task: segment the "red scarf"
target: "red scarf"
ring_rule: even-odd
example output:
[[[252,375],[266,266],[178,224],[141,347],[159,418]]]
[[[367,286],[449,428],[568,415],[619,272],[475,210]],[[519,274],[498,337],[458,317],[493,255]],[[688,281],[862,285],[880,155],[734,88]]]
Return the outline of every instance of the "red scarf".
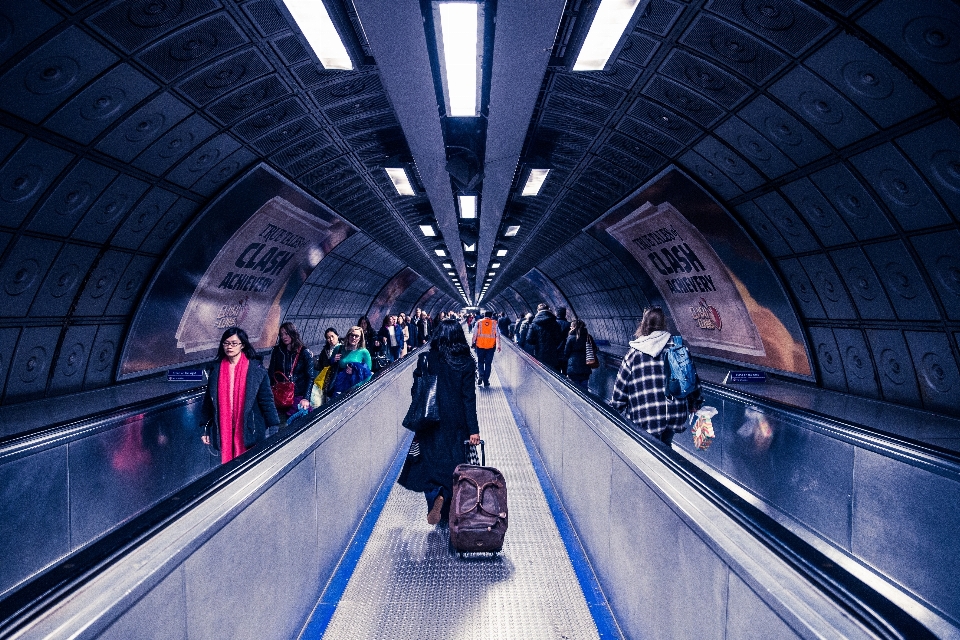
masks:
[[[226,463],[245,452],[248,448],[244,445],[243,428],[243,406],[245,398],[246,380],[249,362],[247,356],[242,354],[237,363],[233,368],[234,377],[232,398],[230,392],[230,363],[226,360],[221,361],[218,379],[218,397],[221,458],[222,463]]]

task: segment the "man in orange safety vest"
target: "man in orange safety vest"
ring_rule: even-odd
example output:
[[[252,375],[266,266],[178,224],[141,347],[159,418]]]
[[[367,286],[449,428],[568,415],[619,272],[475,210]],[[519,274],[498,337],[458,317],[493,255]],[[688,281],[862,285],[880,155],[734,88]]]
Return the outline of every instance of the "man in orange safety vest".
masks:
[[[481,320],[474,325],[472,339],[472,344],[476,351],[478,364],[478,385],[489,387],[489,380],[494,352],[501,349],[497,324],[492,317],[492,311],[486,310]]]

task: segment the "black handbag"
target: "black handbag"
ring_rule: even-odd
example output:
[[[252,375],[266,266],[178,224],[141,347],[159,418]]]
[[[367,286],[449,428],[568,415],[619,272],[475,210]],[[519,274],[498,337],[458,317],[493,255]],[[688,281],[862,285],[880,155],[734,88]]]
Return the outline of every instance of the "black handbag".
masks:
[[[439,423],[439,416],[436,397],[437,391],[437,376],[429,374],[427,369],[426,354],[421,356],[418,368],[422,373],[415,377],[412,393],[412,400],[409,408],[402,422],[403,427],[416,432],[435,426]]]

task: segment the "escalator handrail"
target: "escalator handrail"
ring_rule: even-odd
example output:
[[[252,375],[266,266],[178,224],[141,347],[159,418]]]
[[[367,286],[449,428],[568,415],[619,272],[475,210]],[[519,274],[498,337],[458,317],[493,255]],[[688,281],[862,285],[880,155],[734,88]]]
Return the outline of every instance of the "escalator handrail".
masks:
[[[620,415],[599,398],[578,388],[556,372],[544,366],[532,356],[516,346],[512,345],[542,377],[550,376],[563,383],[591,407],[645,449],[734,522],[752,534],[757,540],[878,637],[887,639],[909,640],[934,639],[935,635],[918,621],[861,580],[838,565],[801,538],[749,503],[677,452],[662,445],[659,440],[645,432],[639,432]]]

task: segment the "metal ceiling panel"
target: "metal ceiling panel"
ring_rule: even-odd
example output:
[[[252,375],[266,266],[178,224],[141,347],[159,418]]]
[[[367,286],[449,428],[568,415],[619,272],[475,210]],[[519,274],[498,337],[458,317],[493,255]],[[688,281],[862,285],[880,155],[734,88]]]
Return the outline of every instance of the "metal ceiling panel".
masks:
[[[248,42],[232,19],[224,13],[218,13],[209,18],[193,24],[166,37],[137,55],[139,60],[165,80],[171,81]]]
[[[899,331],[867,330],[866,334],[877,366],[884,400],[920,407],[921,403],[915,370],[903,334]]]
[[[124,331],[124,325],[101,324],[98,330],[87,368],[83,388],[88,389],[106,386],[111,383],[116,365],[120,341]]]
[[[667,35],[684,9],[683,4],[669,0],[648,3],[644,9],[643,14],[637,25],[637,29],[661,36]]]
[[[72,26],[48,41],[0,77],[0,108],[31,122],[38,123],[88,82],[117,61],[118,58],[76,27]]]
[[[124,223],[112,239],[110,243],[114,246],[132,249],[138,248],[161,218],[177,199],[177,195],[169,191],[156,187],[149,192],[130,214]]]
[[[798,303],[802,315],[807,319],[826,319],[826,314],[816,293],[815,288],[798,260],[792,259],[781,260],[777,263],[786,280],[789,287]]]
[[[155,175],[161,175],[204,140],[215,132],[216,128],[199,114],[195,114],[178,125],[154,143],[137,157],[132,164],[137,167]]]
[[[775,146],[755,130],[737,117],[731,117],[713,131],[770,178],[776,178],[796,168],[794,164]]]
[[[848,388],[850,392],[860,396],[876,398],[880,397],[879,388],[872,358],[863,334],[860,330],[852,329],[834,329],[833,333],[837,341],[837,346],[842,360]]]
[[[22,236],[8,252],[0,269],[0,317],[20,317],[25,316],[44,279],[54,262],[55,257],[61,249],[62,244],[54,241]]]
[[[4,224],[9,227],[18,227],[23,221],[27,214],[47,188],[57,177],[73,156],[65,151],[31,138],[24,143],[7,161],[0,170],[0,199],[3,203]]]
[[[222,134],[205,143],[184,160],[167,175],[167,180],[189,189],[198,181],[215,165],[227,157],[240,147],[240,143],[229,134]]]
[[[905,0],[886,0],[858,20],[859,24],[890,48],[928,81],[948,99],[960,95],[960,74],[956,74],[956,65],[960,60],[960,10],[955,3],[944,0],[925,0],[921,4]]]
[[[660,46],[660,42],[654,39],[638,33],[633,33],[628,37],[620,51],[617,60],[641,67],[646,67],[649,63]],[[647,3],[648,7],[656,3]]]
[[[213,0],[182,0],[164,3],[139,2],[128,0],[116,4],[89,19],[88,22],[126,51],[131,52],[177,28],[194,18],[218,8],[219,4]]]
[[[646,123],[640,121],[630,117],[623,117],[616,126],[617,130],[667,155],[673,155],[679,153],[684,146],[680,142]],[[692,135],[693,130],[690,126],[681,129],[681,133]]]
[[[657,75],[652,78],[643,89],[643,93],[651,98],[669,106],[675,110],[703,127],[708,128],[725,113],[723,109],[676,82]]]
[[[928,126],[898,139],[897,144],[903,148],[954,214],[954,219],[960,217],[960,153],[960,128],[954,123],[948,120],[940,120]]]
[[[762,94],[739,111],[739,116],[779,149],[798,165],[804,165],[829,153],[828,147],[820,141],[814,133],[785,110]]]
[[[885,243],[866,245],[864,249],[886,290],[898,317],[902,320],[935,320],[939,315],[926,284],[923,279],[906,246],[899,240]]]
[[[803,219],[810,227],[824,246],[833,246],[853,242],[854,238],[850,231],[832,206],[814,185],[806,177],[781,187],[781,191],[787,198]]]
[[[553,90],[565,94],[583,99],[614,110],[627,94],[625,90],[595,81],[587,78],[599,78],[598,74],[559,74],[554,77]]]
[[[194,214],[200,209],[200,204],[185,198],[180,198],[173,206],[169,208],[140,246],[139,251],[156,255],[163,255],[188,220],[193,218]]]
[[[45,127],[87,145],[98,135],[157,89],[157,85],[127,65],[123,64],[115,67],[62,107],[45,123]]]
[[[843,364],[833,331],[829,328],[817,327],[811,327],[809,331],[812,349],[816,356],[817,367],[820,380],[825,388],[843,392],[847,391],[847,384]]]
[[[230,180],[248,168],[258,159],[256,155],[244,148],[240,148],[209,171],[197,182],[191,188],[194,192],[206,196],[211,196]]]
[[[58,394],[77,392],[83,389],[84,375],[97,333],[98,326],[72,326],[67,328],[60,345],[60,349],[57,361],[53,367],[53,374],[50,381],[50,392]]]
[[[851,161],[883,200],[894,215],[902,228],[911,231],[950,223],[951,219],[924,180],[891,143],[887,143],[853,157]]]
[[[732,108],[749,94],[750,87],[730,73],[725,71],[704,59],[681,49],[673,49],[665,58],[659,69],[659,73],[673,79],[706,97],[710,102],[718,104],[725,108]]]
[[[816,290],[818,298],[823,306],[827,316],[831,319],[856,319],[856,313],[846,290],[828,258],[821,254],[801,256],[799,260]]]
[[[6,35],[0,43],[0,61],[9,60],[25,46],[62,20],[61,16],[42,4],[34,4],[23,2],[10,2],[4,4],[0,12],[6,25],[4,31]]]
[[[726,22],[704,13],[700,13],[681,38],[680,42],[705,54],[708,59],[716,61],[735,71],[754,83],[761,84],[787,63],[787,58],[754,37]]]
[[[809,176],[840,214],[859,240],[871,239],[892,235],[894,231],[886,216],[879,208],[873,199],[844,165],[837,164]]]
[[[106,190],[89,209],[72,234],[72,238],[94,242],[104,242],[114,231],[121,222],[126,219],[127,214],[150,186],[145,183],[122,173]]]
[[[300,99],[292,97],[265,108],[259,111],[254,115],[234,125],[233,132],[245,140],[252,141],[278,129],[282,125],[298,118],[306,113],[306,109]],[[302,134],[300,130],[288,129],[284,134],[287,140],[294,140]]]
[[[45,233],[69,236],[78,222],[86,213],[103,191],[118,174],[112,170],[85,159],[77,163],[69,173],[57,185],[28,225],[28,229]]]
[[[884,58],[862,42],[847,34],[841,32],[805,61],[805,65],[825,79],[834,87],[855,103],[882,127],[888,127],[923,110],[934,106],[934,102]]]
[[[770,88],[770,93],[776,96],[795,114],[824,136],[835,148],[842,148],[877,131],[876,127],[848,100],[804,67],[796,67]]]
[[[741,194],[742,190],[717,168],[694,151],[690,150],[680,158],[680,163],[691,173],[701,179],[706,188],[724,199],[733,198]]]
[[[75,316],[100,316],[104,314],[106,307],[132,258],[131,254],[119,251],[108,250],[99,260],[94,268],[85,281],[85,285],[79,298],[74,312]]]
[[[904,332],[916,370],[924,409],[946,413],[953,413],[960,400],[960,373],[947,335],[939,332],[906,331]]]
[[[37,317],[45,316],[49,317],[64,316],[69,312],[81,283],[90,270],[99,253],[96,248],[71,244],[64,244],[43,279],[43,284],[38,289],[29,310],[29,315]],[[46,256],[46,252],[39,252],[34,258]]]
[[[61,328],[47,327],[27,327],[22,330],[12,359],[10,371],[4,395],[3,402],[20,401],[42,397],[45,390],[55,348],[59,341]]]
[[[760,187],[764,182],[763,178],[741,157],[724,144],[712,136],[706,136],[693,148],[697,153],[718,168],[745,191]]]
[[[793,253],[800,253],[810,251],[816,251],[820,249],[819,244],[805,224],[777,192],[772,192],[758,198],[754,201],[781,233],[781,237],[787,242]]]
[[[213,117],[218,119],[222,124],[229,124],[256,111],[274,101],[289,95],[289,88],[275,75],[270,75],[240,88],[209,106],[206,111]]]
[[[861,318],[867,320],[895,320],[896,316],[883,288],[873,268],[860,248],[849,248],[841,250],[834,251],[829,254],[853,299]]]
[[[800,3],[789,0],[710,0],[706,6],[707,10],[712,11],[727,18],[787,52],[796,55],[813,45],[832,25],[820,15]]]
[[[125,162],[131,161],[158,138],[191,114],[192,109],[169,93],[162,93],[149,103],[137,111],[104,137],[97,147],[101,151]]]
[[[138,299],[141,292],[160,261],[158,258],[146,256],[135,256],[131,261],[122,275],[106,309],[106,315],[115,316],[125,316],[133,311],[133,305]]]
[[[960,231],[955,229],[934,234],[913,236],[911,242],[932,282],[934,290],[939,298],[948,318],[960,321]]]

